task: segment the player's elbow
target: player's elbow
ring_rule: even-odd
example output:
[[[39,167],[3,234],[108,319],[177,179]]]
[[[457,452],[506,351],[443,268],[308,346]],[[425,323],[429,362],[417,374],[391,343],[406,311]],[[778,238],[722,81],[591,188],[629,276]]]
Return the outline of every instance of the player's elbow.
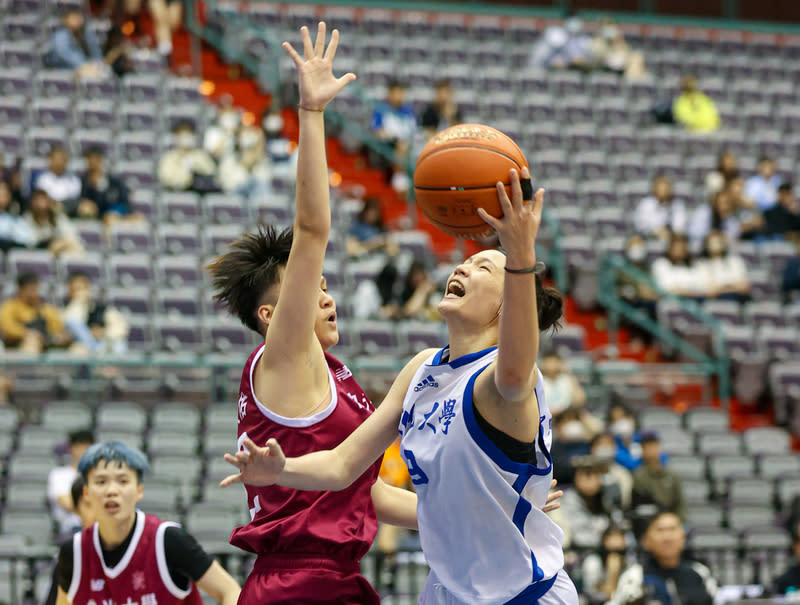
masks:
[[[508,370],[495,372],[495,385],[500,396],[506,401],[521,401],[527,399],[536,387],[531,372],[525,373],[512,369]]]

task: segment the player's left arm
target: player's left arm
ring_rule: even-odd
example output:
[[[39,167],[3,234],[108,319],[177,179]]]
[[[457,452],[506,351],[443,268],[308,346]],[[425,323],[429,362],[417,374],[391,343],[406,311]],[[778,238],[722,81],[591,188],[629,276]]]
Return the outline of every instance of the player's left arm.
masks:
[[[417,495],[412,491],[388,485],[382,479],[378,478],[371,488],[371,496],[378,520],[385,523],[418,531],[417,512]]]
[[[223,568],[219,562],[215,560],[205,573],[196,583],[198,587],[223,605],[236,605],[240,594],[240,586],[232,576]]]
[[[65,591],[59,586],[57,592],[56,605],[73,605],[69,600],[67,595]]]

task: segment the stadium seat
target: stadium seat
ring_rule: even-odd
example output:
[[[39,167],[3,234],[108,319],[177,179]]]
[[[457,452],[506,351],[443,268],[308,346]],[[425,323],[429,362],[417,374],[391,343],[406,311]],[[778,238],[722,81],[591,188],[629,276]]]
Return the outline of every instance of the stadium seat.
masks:
[[[741,439],[738,434],[719,432],[696,432],[697,450],[699,453],[711,455],[718,454],[724,454],[737,455],[741,453]]]
[[[46,404],[41,411],[41,426],[63,431],[82,428],[91,428],[93,424],[93,414],[88,405],[79,401],[53,401]]]
[[[694,432],[703,431],[710,431],[723,432],[728,431],[729,423],[728,413],[723,410],[709,407],[701,407],[689,410],[684,416],[686,427],[689,430]]]
[[[101,404],[97,411],[97,429],[111,431],[118,430],[133,431],[139,433],[144,431],[147,421],[147,415],[144,409],[139,405],[133,402],[115,401],[108,401]]]
[[[791,439],[789,433],[783,429],[776,427],[754,427],[746,430],[743,434],[743,438],[746,451],[751,455],[766,454],[789,454],[791,449]]]

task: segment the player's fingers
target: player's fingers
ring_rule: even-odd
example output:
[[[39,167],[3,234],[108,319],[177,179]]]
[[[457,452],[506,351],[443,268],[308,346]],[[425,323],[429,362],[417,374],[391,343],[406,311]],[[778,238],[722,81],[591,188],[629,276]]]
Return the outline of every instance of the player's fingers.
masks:
[[[488,213],[482,208],[478,207],[477,212],[478,216],[485,222],[495,229],[499,228],[500,221]]]
[[[235,458],[240,465],[243,466],[250,460],[250,455],[246,452],[240,451],[235,454]]]
[[[332,32],[330,41],[326,50],[324,54],[324,59],[332,62],[335,56],[338,47],[339,39],[339,33],[338,29],[334,29]]]
[[[235,466],[241,470],[242,463],[233,455],[227,453],[224,455],[224,459],[229,463]]]
[[[553,478],[551,482],[550,490],[551,488],[551,490],[555,488],[556,487],[558,483],[557,479]]]
[[[325,49],[326,30],[326,26],[325,22],[321,21],[318,25],[318,30],[315,45],[314,51],[316,57],[323,57]]]
[[[499,181],[496,185],[498,195],[498,199],[504,216],[508,216],[513,207],[506,191],[505,184]]]
[[[301,29],[304,51],[304,55],[306,60],[310,59],[313,55],[314,49],[310,36],[308,28],[306,26],[302,26]]]
[[[561,505],[559,501],[555,503],[546,505],[546,506],[542,508],[542,511],[546,513],[549,512],[560,509]]]
[[[518,210],[522,208],[523,199],[519,173],[515,170],[511,168],[509,175],[511,194],[511,203],[514,208]]]
[[[303,60],[297,52],[289,42],[283,42],[282,46],[287,53],[292,59],[297,66],[302,64]]]
[[[357,78],[356,74],[352,73],[353,72],[349,72],[337,79],[337,82],[340,86],[339,90],[343,89],[346,85],[356,80]]]
[[[223,479],[220,483],[220,487],[224,488],[234,484],[242,482],[242,477],[240,472],[236,474],[230,475]]]
[[[544,197],[545,191],[542,187],[535,192],[533,200],[533,206],[532,211],[535,216],[539,219],[541,218]]]
[[[244,440],[243,444],[248,452],[251,454],[259,453],[260,447],[255,444],[250,438]]]

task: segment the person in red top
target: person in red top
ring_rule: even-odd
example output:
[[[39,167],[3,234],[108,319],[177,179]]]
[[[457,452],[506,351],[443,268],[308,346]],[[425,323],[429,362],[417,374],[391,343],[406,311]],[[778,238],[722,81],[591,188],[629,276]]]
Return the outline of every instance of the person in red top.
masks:
[[[304,59],[287,42],[283,45],[297,67],[299,88],[299,130],[295,228],[279,232],[273,227],[262,227],[232,243],[229,250],[209,266],[216,298],[246,326],[264,336],[264,343],[252,353],[243,370],[238,406],[239,450],[247,439],[262,443],[275,436],[295,455],[333,447],[340,443],[372,413],[374,407],[347,367],[326,352],[338,342],[336,305],[327,291],[322,269],[331,226],[329,187],[323,112],[326,106],[355,76],[352,72],[336,79],[331,68],[340,35],[334,30],[326,50],[326,25],[320,22],[315,44],[306,27],[302,28]],[[378,519],[416,530],[416,494],[388,486],[378,478],[379,459],[345,492],[305,492],[286,488],[245,486],[252,522],[232,531],[231,544],[259,555],[243,587],[240,601],[241,605],[315,604],[326,603],[367,605],[379,602],[379,596],[360,573],[359,563],[375,537]]]
[[[146,456],[138,450],[122,443],[113,441],[93,444],[79,461],[78,470],[85,481],[84,494],[97,521],[78,533],[61,548],[57,565],[58,591],[56,605],[178,605],[203,605],[198,587],[224,605],[236,605],[241,588],[218,562],[209,557],[196,541],[177,524],[165,521],[136,509],[136,504],[143,496],[142,475],[149,468]]]

